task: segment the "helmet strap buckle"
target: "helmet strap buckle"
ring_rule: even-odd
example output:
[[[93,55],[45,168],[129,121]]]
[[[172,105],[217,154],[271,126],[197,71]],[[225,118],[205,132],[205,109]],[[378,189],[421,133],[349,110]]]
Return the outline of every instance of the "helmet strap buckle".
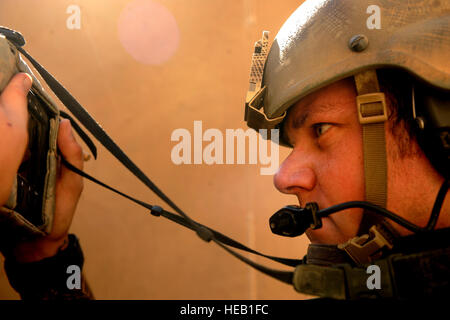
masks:
[[[382,229],[376,226],[372,226],[369,231],[369,234],[365,234],[361,236],[357,237],[351,239],[345,243],[338,245],[338,248],[345,251],[354,262],[359,265],[367,264],[380,257],[382,253],[382,249],[385,248],[392,249],[393,245],[388,236],[383,233]]]
[[[376,92],[356,96],[356,99],[358,111],[359,121],[362,125],[368,124],[384,122],[388,119],[387,112],[385,97],[385,94],[381,92]]]

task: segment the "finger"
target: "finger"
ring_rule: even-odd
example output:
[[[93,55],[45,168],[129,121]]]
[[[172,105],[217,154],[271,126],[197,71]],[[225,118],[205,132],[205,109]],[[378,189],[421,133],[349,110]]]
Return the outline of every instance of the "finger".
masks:
[[[83,170],[83,151],[80,145],[76,140],[74,136],[70,122],[68,119],[62,119],[60,123],[58,135],[58,146],[61,153],[64,158],[70,163],[79,169]]]
[[[0,105],[3,109],[6,114],[11,125],[18,125],[23,127],[27,126],[28,117],[27,104],[27,95],[32,85],[32,80],[31,76],[25,73],[19,73],[12,78],[9,83],[5,88],[3,92],[0,97]]]
[[[74,137],[72,129],[69,120],[65,119],[61,119],[58,135],[58,147],[63,157],[72,165],[81,170],[83,169],[83,150]],[[62,165],[60,169],[59,182],[63,189],[67,189],[68,193],[73,195],[74,197],[78,197],[82,190],[82,177]]]
[[[62,235],[66,234],[72,220],[75,210],[78,201],[83,188],[83,178],[63,165],[61,165],[59,174],[56,185],[56,194],[55,213],[52,230],[51,234],[52,238],[58,238]],[[62,119],[60,123],[57,142],[61,155],[70,163],[82,171],[83,168],[83,152],[81,147],[75,139],[71,126],[70,121],[66,119]]]

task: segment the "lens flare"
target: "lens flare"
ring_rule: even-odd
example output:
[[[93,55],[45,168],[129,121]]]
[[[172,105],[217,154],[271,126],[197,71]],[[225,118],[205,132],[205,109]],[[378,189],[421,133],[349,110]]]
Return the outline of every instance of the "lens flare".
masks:
[[[124,9],[121,14],[118,21],[118,36],[121,43],[127,52],[136,60],[141,63],[151,65],[159,65],[164,63],[172,57],[178,48],[180,36],[178,26],[176,20],[169,10],[161,4],[148,0],[133,0]]]

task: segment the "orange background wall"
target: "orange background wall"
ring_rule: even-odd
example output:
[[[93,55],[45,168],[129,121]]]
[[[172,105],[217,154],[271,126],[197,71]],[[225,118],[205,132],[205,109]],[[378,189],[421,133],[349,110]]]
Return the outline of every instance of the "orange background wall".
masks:
[[[246,128],[243,118],[243,108],[248,82],[253,45],[264,29],[271,31],[270,40],[274,37],[284,21],[301,3],[297,0],[153,0],[159,8],[166,8],[175,19],[179,38],[167,32],[167,39],[175,43],[173,55],[161,64],[151,65],[137,61],[123,48],[118,35],[128,27],[118,22],[130,0],[1,0],[0,5],[0,24],[20,31],[27,40],[26,49],[64,84],[123,149],[173,201],[194,219],[262,252],[283,257],[302,258],[306,251],[308,240],[303,236],[296,239],[285,239],[271,234],[268,225],[269,216],[282,206],[298,202],[295,198],[279,194],[272,185],[272,176],[260,176],[261,165],[174,165],[171,160],[171,150],[177,144],[169,139],[176,128],[186,128],[192,133],[194,120],[203,120],[203,129],[216,128],[225,133],[226,129]],[[305,299],[289,286],[272,279],[245,265],[214,244],[201,241],[194,233],[161,218],[156,218],[140,207],[90,182],[86,183],[71,230],[79,236],[85,255],[85,272],[96,297],[102,299]],[[101,180],[147,202],[169,208],[148,190],[99,144],[99,158],[85,163],[85,170]],[[66,21],[72,15],[65,10],[73,4],[81,8],[81,29],[67,29]],[[2,270],[0,274],[0,299],[15,299],[19,296],[11,289]],[[149,11],[148,21],[166,25]],[[274,268],[287,269],[262,259],[253,258]],[[280,149],[280,162],[288,153],[288,149]],[[156,42],[148,50],[161,50]]]

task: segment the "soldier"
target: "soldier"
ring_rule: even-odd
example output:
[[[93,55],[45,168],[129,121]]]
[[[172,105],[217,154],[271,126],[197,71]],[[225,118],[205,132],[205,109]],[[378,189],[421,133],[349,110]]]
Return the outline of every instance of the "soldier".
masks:
[[[274,184],[280,192],[296,196],[301,207],[315,201],[321,209],[351,201],[367,201],[397,214],[400,218],[394,222],[372,209],[350,208],[322,218],[322,224],[308,229],[306,233],[311,242],[305,264],[298,267],[293,282],[298,291],[318,296],[342,299],[377,296],[393,298],[408,298],[449,295],[450,255],[450,199],[447,195],[449,171],[450,83],[450,2],[427,0],[420,1],[308,0],[297,9],[281,28],[269,50],[267,34],[256,44],[249,90],[247,97],[245,120],[254,129],[280,129],[280,143],[292,148],[290,155],[284,160],[274,178]],[[379,279],[372,284],[366,269],[370,264],[378,267]]]

